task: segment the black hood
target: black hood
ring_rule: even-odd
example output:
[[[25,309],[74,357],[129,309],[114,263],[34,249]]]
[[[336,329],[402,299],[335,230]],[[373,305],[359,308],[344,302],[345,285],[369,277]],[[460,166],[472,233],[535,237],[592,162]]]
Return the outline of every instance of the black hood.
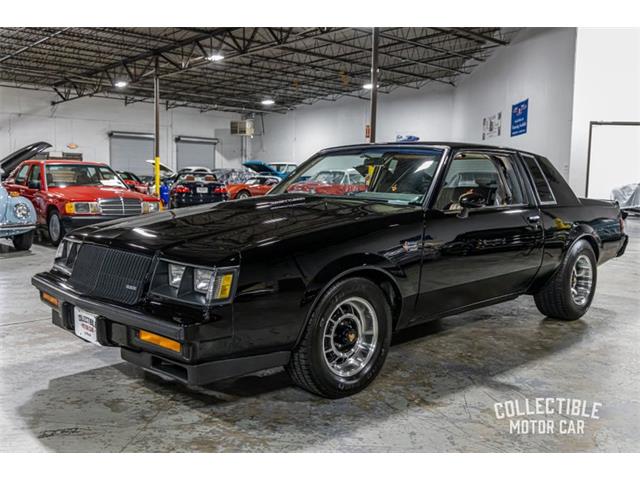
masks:
[[[37,142],[26,146],[10,154],[1,160],[0,161],[0,170],[4,170],[0,174],[3,179],[7,177],[21,162],[32,158],[39,153],[48,148],[51,148],[52,145],[46,142]]]
[[[73,234],[88,241],[125,249],[153,253],[160,251],[165,255],[185,261],[220,264],[222,260],[247,250],[274,244],[286,240],[303,236],[313,236],[322,230],[335,229],[338,235],[344,235],[345,227],[351,229],[367,220],[385,217],[405,211],[415,212],[417,207],[390,205],[385,203],[343,198],[284,194],[178,209],[95,225],[78,230]]]

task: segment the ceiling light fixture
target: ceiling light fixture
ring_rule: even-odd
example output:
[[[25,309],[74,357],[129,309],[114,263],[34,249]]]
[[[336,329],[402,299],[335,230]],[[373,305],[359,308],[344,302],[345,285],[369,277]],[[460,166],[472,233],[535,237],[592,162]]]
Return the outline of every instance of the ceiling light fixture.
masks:
[[[215,62],[223,60],[225,57],[223,54],[219,53],[215,53],[206,58],[210,61]]]
[[[367,90],[371,90],[372,88],[372,83],[367,83],[362,86],[363,89]],[[377,86],[378,90],[380,87],[379,83]]]
[[[123,88],[127,86],[128,84],[129,83],[123,80],[118,80],[120,81],[116,81],[114,85],[117,88]]]
[[[275,101],[272,99],[265,99],[261,101],[262,105],[271,105],[275,104]]]

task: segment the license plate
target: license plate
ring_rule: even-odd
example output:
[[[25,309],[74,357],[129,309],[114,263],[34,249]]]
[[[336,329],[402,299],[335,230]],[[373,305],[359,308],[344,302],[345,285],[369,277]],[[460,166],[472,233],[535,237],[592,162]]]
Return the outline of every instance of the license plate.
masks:
[[[197,193],[200,194],[207,194],[208,192],[208,187],[197,187],[196,190]]]
[[[88,312],[76,307],[74,310],[74,329],[77,336],[81,338],[97,345],[100,345],[97,338],[97,315]]]

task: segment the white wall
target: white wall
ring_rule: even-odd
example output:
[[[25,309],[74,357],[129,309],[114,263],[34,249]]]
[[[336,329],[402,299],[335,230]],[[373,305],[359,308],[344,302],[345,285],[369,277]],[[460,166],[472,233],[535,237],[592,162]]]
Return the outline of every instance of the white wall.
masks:
[[[109,131],[124,131],[153,133],[153,108],[152,104],[136,103],[125,107],[122,101],[99,98],[84,98],[51,107],[50,102],[56,99],[55,95],[42,91],[31,91],[0,87],[0,158],[23,146],[36,141],[47,141],[53,145],[52,151],[65,151],[82,152],[86,160],[109,161]],[[218,166],[240,166],[240,138],[230,136],[229,125],[231,119],[239,119],[239,115],[216,112],[200,114],[197,110],[183,109],[161,110],[161,161],[175,167],[176,146],[173,137],[180,135],[215,137],[221,140],[217,153]],[[65,146],[71,143],[78,144],[77,150],[70,150]]]
[[[487,139],[484,143],[521,148],[548,156],[566,177],[569,171],[573,73],[575,44],[575,29],[570,28],[554,29],[526,29],[520,32],[506,48],[501,48],[485,63],[476,68],[472,74],[461,79],[456,88],[434,84],[416,91],[404,88],[387,95],[379,95],[377,141],[394,141],[397,134],[414,134],[427,141],[458,141],[482,143],[482,118],[502,111],[502,136]],[[297,109],[284,116],[272,114],[265,117],[265,137],[256,137],[252,143],[252,157],[269,161],[292,161],[299,163],[323,147],[364,142],[364,126],[368,121],[368,101],[346,98],[334,103],[322,102]],[[529,97],[529,126],[526,135],[510,138],[510,121],[511,105]]]
[[[520,32],[507,47],[498,49],[493,57],[460,82],[455,93],[452,131],[454,140],[505,146],[531,151],[548,157],[566,178],[569,174],[570,143],[575,40],[575,28],[547,28],[541,29],[527,29]],[[529,98],[528,129],[526,134],[511,137],[510,130],[512,105]],[[502,131],[500,136],[482,140],[482,118],[502,111]]]
[[[640,29],[595,29],[579,28],[577,36],[573,121],[571,139],[571,162],[570,185],[579,195],[583,195],[585,190],[589,127],[590,121],[640,121]],[[615,158],[611,158],[611,167],[615,168]],[[640,179],[629,178],[629,182],[636,182]]]
[[[300,107],[285,115],[273,114],[264,116],[265,128],[265,135],[254,137],[251,147],[251,158],[267,161],[279,161],[300,163],[321,149],[328,147],[366,142],[365,129],[369,116],[369,102],[350,97],[345,97],[333,102],[320,102],[310,106]],[[445,85],[426,88],[421,90],[399,89],[389,95],[379,95],[377,140],[381,142],[395,140],[397,134],[414,134],[425,140],[429,139],[448,140],[451,135],[451,115],[453,104],[453,88]]]

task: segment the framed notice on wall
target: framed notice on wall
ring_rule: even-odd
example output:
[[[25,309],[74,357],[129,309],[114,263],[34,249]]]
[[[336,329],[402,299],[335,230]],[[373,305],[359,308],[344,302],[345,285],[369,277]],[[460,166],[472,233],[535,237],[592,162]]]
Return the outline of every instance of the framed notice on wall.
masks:
[[[483,118],[483,123],[482,140],[483,140],[501,135],[501,112],[496,113],[496,114]]]
[[[528,102],[529,98],[517,103],[512,106],[511,119],[511,137],[515,136],[522,135],[527,133],[528,121]]]

